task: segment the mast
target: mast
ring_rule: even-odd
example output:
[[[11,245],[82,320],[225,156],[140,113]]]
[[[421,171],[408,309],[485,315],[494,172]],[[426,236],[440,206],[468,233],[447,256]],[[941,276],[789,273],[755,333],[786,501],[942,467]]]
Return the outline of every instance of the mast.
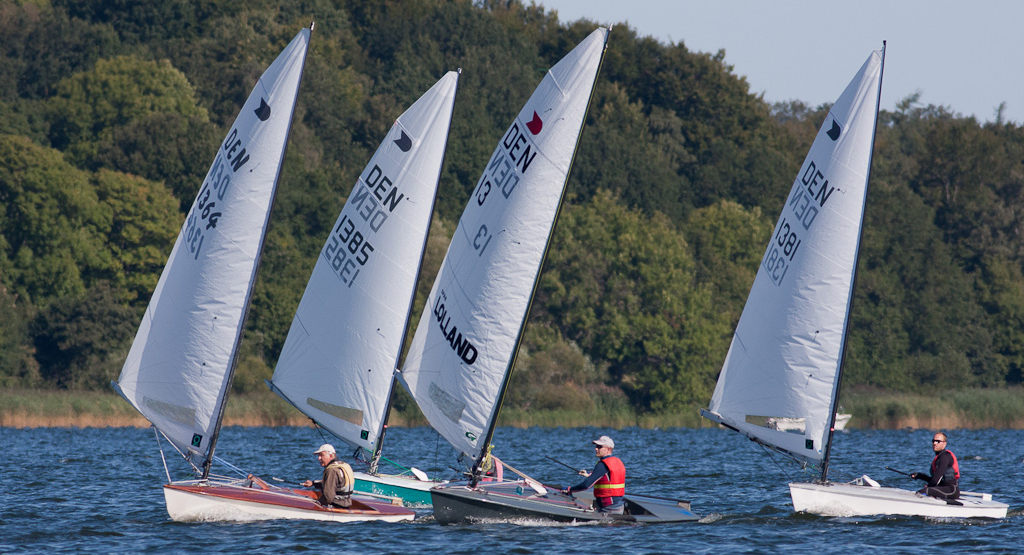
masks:
[[[276,194],[284,162],[283,158],[287,148],[290,136],[291,124],[289,124],[286,133],[281,153],[282,160],[277,169],[269,209],[265,218],[260,244],[255,259],[255,263],[249,283],[241,326],[234,345],[228,371],[226,387],[216,410],[217,416],[206,458],[202,465],[202,480],[206,480],[209,475],[216,445],[222,425],[227,401],[237,366],[238,356],[246,322],[250,311],[255,280],[258,274],[262,259],[262,255],[266,242],[270,219],[276,200]],[[302,65],[296,90],[296,101],[292,103],[288,121],[291,122],[293,118],[308,52],[308,48],[303,52]],[[316,22],[311,22],[309,28],[311,37]]]
[[[826,482],[830,459],[830,454],[834,433],[836,416],[838,408],[838,399],[841,387],[842,376],[845,365],[849,337],[853,298],[857,280],[860,249],[862,243],[864,231],[864,223],[866,216],[866,201],[861,216],[852,280],[849,299],[847,305],[839,368],[836,376],[831,408],[827,440],[825,444],[821,467],[820,482]],[[876,100],[876,109],[868,165],[867,178],[865,184],[864,198],[867,198],[870,180],[875,142],[877,134],[877,125],[884,71],[886,41],[883,40],[882,56]]]
[[[369,464],[368,472],[375,475],[380,460],[390,414],[394,387],[397,379],[393,376],[391,381],[381,427],[379,431],[377,444]],[[401,367],[402,355],[411,324],[416,290],[413,286],[410,296],[408,309],[402,336],[403,340],[399,344],[395,359],[395,366],[396,370]],[[445,135],[445,143],[441,163],[438,167],[437,184],[429,213],[433,214],[439,190],[439,183],[449,140],[451,123],[451,116]],[[416,275],[419,276],[425,256],[427,243],[432,222],[432,217],[428,222],[426,231],[424,235],[420,258],[417,266]],[[462,73],[462,68],[457,68],[455,94],[453,99],[451,112],[454,113],[455,100],[457,100],[458,82]]]
[[[542,271],[549,251],[551,242],[561,211],[566,189],[563,187],[560,196],[553,222],[540,261],[527,306],[516,337],[513,353],[505,372],[487,428],[481,450],[471,470],[470,487],[475,487],[479,482],[482,465],[489,452],[488,446],[493,438],[496,424],[518,355],[518,351],[524,334],[526,324],[530,314]],[[565,184],[569,181],[574,166],[575,158],[582,136],[582,132],[596,88],[597,76],[600,72],[607,49],[608,40],[613,27],[609,26],[601,56],[595,76],[581,126],[581,131],[577,136],[572,155],[569,169],[566,175]]]

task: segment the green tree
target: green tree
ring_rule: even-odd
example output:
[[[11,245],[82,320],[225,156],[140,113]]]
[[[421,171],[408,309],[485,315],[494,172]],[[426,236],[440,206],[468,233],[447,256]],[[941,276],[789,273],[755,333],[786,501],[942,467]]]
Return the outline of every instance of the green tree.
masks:
[[[582,351],[580,347],[561,338],[558,331],[549,327],[531,324],[527,327],[523,343],[519,350],[515,367],[504,403],[512,407],[535,410],[564,410],[584,412],[592,411],[596,406],[594,397],[608,379],[607,373],[598,369]]]
[[[6,388],[38,386],[40,382],[38,364],[33,356],[28,325],[33,316],[33,307],[22,302],[8,293],[7,289],[0,282],[0,312],[3,316],[0,320],[0,387]]]
[[[94,169],[101,142],[113,142],[116,130],[133,124],[156,114],[171,114],[206,121],[206,112],[197,105],[194,91],[185,76],[166,60],[155,62],[142,60],[129,56],[120,56],[115,58],[99,60],[91,70],[76,74],[60,82],[57,87],[57,96],[48,101],[51,145],[66,152],[70,160],[83,167]]]
[[[737,323],[768,243],[773,227],[770,221],[762,216],[760,207],[747,209],[735,202],[723,200],[704,208],[694,211],[684,226],[685,237],[693,249],[699,282],[709,285],[712,289],[712,297],[717,310],[727,316],[733,327]]]
[[[105,239],[105,249],[109,250],[115,263],[112,278],[115,289],[121,292],[127,302],[147,301],[153,291],[180,228],[181,222],[174,197],[161,183],[149,181],[134,176],[101,169],[93,178],[98,199],[102,206],[103,222],[101,230]]]
[[[536,303],[544,311],[533,319],[557,326],[565,338],[577,343],[592,360],[606,362],[614,384],[626,390],[637,409],[659,412],[678,410],[703,401],[710,396],[720,359],[724,356],[728,331],[728,321],[714,310],[709,288],[698,283],[695,267],[686,242],[661,214],[648,217],[637,211],[627,209],[608,191],[599,191],[589,203],[564,208],[549,256]]]
[[[104,388],[117,377],[128,351],[137,325],[137,313],[121,304],[116,291],[105,281],[89,288],[83,297],[65,296],[43,309],[32,324],[36,354],[42,377],[54,386],[63,389],[95,389]]]
[[[0,221],[0,277],[11,293],[28,302],[41,307],[54,298],[83,295],[87,280],[111,276],[116,263],[105,246],[101,231],[105,225],[102,207],[88,174],[68,164],[59,152],[34,145],[26,138],[0,135],[0,205],[4,213]]]

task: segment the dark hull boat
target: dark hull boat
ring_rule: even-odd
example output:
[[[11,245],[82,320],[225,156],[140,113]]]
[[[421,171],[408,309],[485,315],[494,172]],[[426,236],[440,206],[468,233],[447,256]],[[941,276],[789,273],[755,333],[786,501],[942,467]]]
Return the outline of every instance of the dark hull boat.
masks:
[[[580,492],[574,497],[555,491],[540,493],[531,488],[526,482],[483,482],[474,487],[466,485],[450,485],[431,488],[431,494],[435,519],[442,525],[488,521],[537,521],[577,522],[598,521],[604,522],[675,523],[698,521],[700,517],[691,512],[689,501],[630,494],[626,498],[624,515],[614,515],[598,512],[592,507],[593,497],[591,492]]]
[[[499,142],[459,222],[434,283],[399,377],[433,428],[468,461],[474,461],[467,484],[431,487],[431,500],[437,521],[443,524],[479,520],[536,519],[568,522],[591,521],[677,522],[695,520],[687,502],[630,496],[627,515],[613,517],[595,511],[587,502],[548,490],[519,472],[524,481],[485,481],[496,423],[508,387],[538,281],[550,243],[608,39],[609,29],[597,28],[549,70]]]

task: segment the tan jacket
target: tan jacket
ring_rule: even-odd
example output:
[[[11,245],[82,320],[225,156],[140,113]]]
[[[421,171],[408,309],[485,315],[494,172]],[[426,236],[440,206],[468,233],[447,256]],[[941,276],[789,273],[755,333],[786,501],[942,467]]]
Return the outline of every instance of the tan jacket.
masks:
[[[339,507],[349,507],[351,503],[350,496],[354,488],[354,477],[352,469],[347,463],[334,459],[325,467],[322,480],[314,482],[314,487],[321,490],[321,494],[317,499],[324,506],[332,505]]]

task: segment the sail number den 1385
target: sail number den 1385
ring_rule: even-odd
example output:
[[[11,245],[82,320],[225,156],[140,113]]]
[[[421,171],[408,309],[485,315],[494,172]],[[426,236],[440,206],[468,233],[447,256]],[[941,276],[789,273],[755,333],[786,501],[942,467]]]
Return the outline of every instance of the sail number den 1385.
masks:
[[[361,267],[368,261],[370,253],[374,250],[373,246],[367,241],[361,232],[355,230],[355,224],[347,215],[343,215],[333,232],[323,251],[323,256],[331,265],[334,271],[341,281],[350,287],[359,273]]]

